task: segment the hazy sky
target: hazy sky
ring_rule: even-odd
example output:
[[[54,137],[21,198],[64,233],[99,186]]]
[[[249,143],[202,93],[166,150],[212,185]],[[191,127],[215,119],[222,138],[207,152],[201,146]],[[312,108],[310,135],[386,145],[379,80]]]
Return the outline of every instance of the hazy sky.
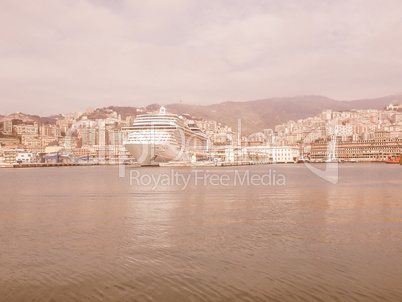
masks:
[[[210,104],[229,100],[242,101],[279,96],[318,94],[341,100],[383,96],[402,92],[402,0],[355,1],[315,0],[309,1],[229,0],[225,1],[144,0],[139,1],[119,0],[34,0],[0,0],[0,115],[17,111],[44,115],[112,105],[127,106],[139,106],[155,103],[165,104],[179,102],[197,104]]]

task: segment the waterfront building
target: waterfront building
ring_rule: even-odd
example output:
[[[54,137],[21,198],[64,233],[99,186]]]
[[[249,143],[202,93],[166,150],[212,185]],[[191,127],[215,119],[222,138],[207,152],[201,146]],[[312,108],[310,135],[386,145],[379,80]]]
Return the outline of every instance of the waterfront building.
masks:
[[[345,142],[338,140],[336,146],[336,156],[339,160],[368,161],[385,161],[390,157],[397,157],[401,154],[402,148],[402,139],[397,139],[381,138],[381,133],[377,138],[369,140],[365,140]],[[311,146],[310,158],[313,160],[322,160],[328,156],[328,148],[329,140],[322,140],[317,142],[312,143]]]
[[[272,162],[277,163],[287,163],[296,162],[300,155],[299,148],[300,147],[290,146],[273,146],[271,150],[272,158]]]
[[[26,152],[18,152],[16,156],[16,162],[19,163],[32,163],[36,162],[36,155],[34,153]]]
[[[16,162],[16,158],[18,153],[16,149],[3,149],[3,162],[6,163],[14,163]]]
[[[284,163],[295,163],[300,156],[300,150],[298,146],[278,146],[262,145],[260,146],[250,146],[245,148],[247,152],[249,158],[254,161],[261,162]]]
[[[215,149],[214,150],[214,158],[219,158],[225,161],[232,162],[238,162],[245,161],[249,160],[247,149],[243,147],[238,147],[231,145],[227,146],[222,146]]]
[[[16,158],[19,152],[23,152],[25,151],[23,146],[19,144],[9,144],[11,145],[7,145],[2,148],[2,159],[4,163],[8,163],[8,164],[17,162],[16,161]]]

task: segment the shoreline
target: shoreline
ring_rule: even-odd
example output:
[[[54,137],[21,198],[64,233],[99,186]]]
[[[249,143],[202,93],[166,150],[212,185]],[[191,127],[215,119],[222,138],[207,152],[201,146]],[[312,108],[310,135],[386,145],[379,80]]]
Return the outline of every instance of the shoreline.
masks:
[[[184,162],[173,162],[163,163],[159,165],[155,165],[155,167],[220,167],[235,166],[258,165],[295,165],[293,164],[301,165],[305,163],[295,163],[291,162],[285,163],[261,162],[252,162],[246,161],[244,162],[221,162],[217,163],[213,162],[202,162],[198,163]],[[87,166],[118,166],[121,164],[115,163],[20,163],[22,164],[15,163],[10,164],[4,164],[0,165],[0,169],[3,168],[34,168],[57,167]],[[337,164],[341,164],[383,164],[392,165],[390,164],[401,165],[398,163],[388,163],[384,161],[365,161],[363,162],[341,162]],[[141,164],[123,164],[123,166],[134,167],[141,167]],[[319,164],[327,164],[324,162],[308,162],[308,164],[314,165]]]

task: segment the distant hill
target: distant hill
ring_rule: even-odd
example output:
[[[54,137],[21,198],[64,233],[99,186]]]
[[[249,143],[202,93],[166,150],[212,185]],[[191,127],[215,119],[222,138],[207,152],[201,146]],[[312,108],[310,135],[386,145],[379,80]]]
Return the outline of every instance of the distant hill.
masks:
[[[382,98],[364,99],[351,101],[345,103],[349,103],[351,108],[349,109],[382,109],[389,105],[390,104],[401,104],[402,102],[402,95],[391,95],[393,96],[380,97]]]
[[[0,118],[0,122],[1,122],[9,120],[21,120],[26,123],[29,122],[33,122],[44,123],[55,124],[57,120],[51,117],[40,117],[36,115],[31,115],[19,112],[15,112],[17,113],[13,113],[7,116],[4,116]]]
[[[286,98],[272,98],[252,101],[240,102],[225,102],[217,104],[208,105],[172,104],[166,105],[167,111],[173,113],[198,119],[210,119],[232,127],[233,131],[237,131],[238,118],[241,118],[242,130],[244,134],[247,134],[260,131],[267,128],[272,128],[276,125],[281,124],[290,120],[296,120],[314,116],[326,109],[337,111],[356,109],[382,109],[392,103],[402,103],[402,95],[390,96],[373,99],[366,99],[350,101],[339,101],[322,96],[311,95],[309,96],[301,96]],[[120,114],[123,120],[128,116],[135,116],[139,114],[137,107],[125,107],[112,106],[98,109],[88,116],[89,119],[106,118],[108,115],[108,110],[112,110]],[[144,108],[147,112],[157,111],[160,105],[156,104],[151,104]]]
[[[182,104],[172,104],[166,106],[168,111],[177,114],[187,114],[201,118],[212,119],[232,127],[233,131],[237,131],[238,118],[241,118],[242,130],[245,134],[261,131],[267,128],[272,128],[276,125],[281,124],[290,120],[296,120],[314,116],[327,109],[338,111],[356,109],[382,109],[391,103],[402,103],[402,95],[390,96],[381,98],[350,101],[338,101],[326,97],[313,95],[311,96],[300,96],[289,98],[274,98],[243,102],[227,102],[205,106]]]
[[[244,134],[248,134],[261,131],[289,121],[312,117],[327,109],[338,111],[356,109],[375,109],[379,110],[384,108],[390,104],[398,104],[402,103],[402,95],[396,95],[370,99],[364,99],[349,101],[340,101],[321,96],[313,95],[284,98],[273,98],[241,102],[225,102],[217,104],[207,105],[171,104],[166,106],[168,112],[174,113],[188,117],[192,117],[196,119],[207,119],[214,120],[222,124],[232,127],[233,131],[237,131],[238,119],[241,118],[242,130]],[[108,117],[114,111],[121,115],[123,120],[128,116],[136,116],[142,112],[152,112],[157,110],[161,106],[157,104],[151,104],[144,108],[115,106],[96,109],[93,113],[86,116],[90,119],[102,119]],[[18,112],[5,116],[0,116],[0,122],[6,120],[19,119],[25,122],[49,123],[53,124],[59,119],[64,118],[60,115],[55,115],[48,117],[41,117]]]

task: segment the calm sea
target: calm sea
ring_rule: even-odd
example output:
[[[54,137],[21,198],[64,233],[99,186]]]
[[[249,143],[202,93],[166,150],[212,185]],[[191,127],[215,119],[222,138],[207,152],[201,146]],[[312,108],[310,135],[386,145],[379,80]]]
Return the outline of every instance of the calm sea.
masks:
[[[207,168],[125,168],[124,172],[113,166],[0,169],[0,301],[402,301],[402,166],[381,164],[344,164],[339,166],[339,183],[333,184],[317,176],[303,164]]]

